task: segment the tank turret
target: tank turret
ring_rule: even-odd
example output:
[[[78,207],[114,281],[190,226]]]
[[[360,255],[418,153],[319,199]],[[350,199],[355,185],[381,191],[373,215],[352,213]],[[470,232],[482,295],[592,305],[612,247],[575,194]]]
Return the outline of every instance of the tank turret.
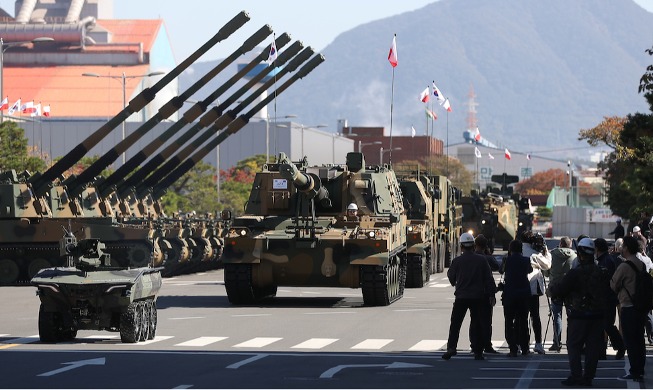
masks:
[[[317,198],[323,208],[328,208],[333,204],[329,198],[329,193],[321,184],[321,182],[318,176],[314,174],[307,174],[300,171],[288,158],[284,153],[280,153],[278,160],[280,175],[286,179],[292,181],[296,189],[303,194],[308,199]]]

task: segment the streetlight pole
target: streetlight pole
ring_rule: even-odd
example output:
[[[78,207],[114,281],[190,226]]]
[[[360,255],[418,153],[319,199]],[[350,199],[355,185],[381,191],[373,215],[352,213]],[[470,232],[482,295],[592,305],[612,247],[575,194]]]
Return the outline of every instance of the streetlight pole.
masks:
[[[398,147],[386,150],[382,147],[380,149],[380,156],[379,154],[380,161],[379,165],[382,165],[383,163],[383,155],[384,153],[388,153],[392,151],[399,151],[403,149],[400,147]]]
[[[5,42],[1,36],[0,38],[0,100],[4,100],[4,77],[3,73],[4,63],[4,52],[12,47],[18,46],[29,43],[46,42],[50,42],[55,40],[50,37],[39,37],[29,41]],[[0,123],[4,122],[4,111],[0,109]]]
[[[373,145],[379,145],[383,143],[381,141],[377,141],[366,143],[362,143],[362,142],[360,139],[358,142],[358,152],[361,152],[362,154],[362,149],[364,146]]]
[[[103,78],[108,78],[115,79],[120,81],[122,86],[122,96],[123,110],[125,109],[127,104],[126,93],[126,83],[127,79],[138,78],[142,78],[155,76],[165,74],[161,71],[151,72],[147,74],[139,75],[126,75],[123,70],[121,76],[107,75],[101,75],[96,73],[90,72],[83,73],[82,76],[90,77]],[[122,140],[124,140],[126,136],[125,120],[121,122],[122,132]],[[126,154],[124,151],[122,154],[122,164],[124,165],[126,161]]]

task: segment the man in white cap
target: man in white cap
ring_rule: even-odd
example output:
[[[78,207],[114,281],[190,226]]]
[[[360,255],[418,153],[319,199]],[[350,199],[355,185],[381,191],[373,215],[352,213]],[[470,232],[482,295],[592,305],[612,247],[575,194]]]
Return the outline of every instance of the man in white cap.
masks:
[[[634,226],[632,232],[632,236],[637,240],[639,248],[639,252],[645,254],[646,252],[647,240],[641,232],[641,228],[638,226]]]
[[[472,351],[476,360],[483,360],[484,341],[488,338],[485,334],[488,330],[488,326],[483,326],[483,308],[489,300],[493,305],[495,301],[496,284],[489,265],[485,257],[474,252],[475,248],[475,238],[469,233],[463,233],[460,237],[460,242],[462,254],[452,260],[447,275],[451,285],[455,287],[455,299],[453,305],[447,346],[447,350],[441,357],[446,360],[457,354],[457,346],[461,327],[467,311],[469,309],[471,318],[470,329],[478,330],[471,333],[471,339]]]
[[[350,203],[347,208],[347,213],[346,211],[347,219],[350,220],[357,220],[358,218],[357,211],[358,213],[358,206],[355,204],[357,203]]]

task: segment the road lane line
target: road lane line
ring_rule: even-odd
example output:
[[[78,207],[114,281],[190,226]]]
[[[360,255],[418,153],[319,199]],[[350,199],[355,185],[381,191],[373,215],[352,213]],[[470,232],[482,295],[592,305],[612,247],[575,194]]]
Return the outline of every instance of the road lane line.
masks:
[[[36,342],[40,340],[39,335],[33,335],[33,336],[17,338],[4,341],[3,344],[27,344]]]
[[[325,347],[339,340],[338,339],[324,338],[312,338],[301,343],[291,347],[295,349],[320,349]]]
[[[183,342],[175,345],[181,347],[201,347],[221,341],[226,339],[229,337],[215,337],[205,336]]]
[[[257,337],[233,346],[236,348],[259,348],[264,347],[280,340],[283,338],[265,337]]]
[[[395,340],[393,339],[367,339],[350,348],[353,349],[380,349],[382,348],[393,341]]]
[[[334,312],[327,311],[323,312],[307,312],[302,314],[309,315],[317,315],[336,314],[356,314],[356,312],[354,311],[348,311]]]
[[[231,317],[258,317],[267,316],[271,316],[271,314],[237,314],[235,315],[231,315]]]
[[[151,340],[147,340],[143,342],[131,343],[124,343],[121,345],[132,346],[142,346],[147,345],[158,342],[173,338],[175,336],[155,336],[155,338]]]

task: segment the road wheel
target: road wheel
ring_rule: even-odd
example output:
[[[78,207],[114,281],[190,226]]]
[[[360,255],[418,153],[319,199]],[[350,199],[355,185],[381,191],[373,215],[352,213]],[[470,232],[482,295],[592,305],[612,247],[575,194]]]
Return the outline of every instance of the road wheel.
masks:
[[[420,288],[424,286],[424,280],[423,269],[425,265],[424,257],[417,254],[409,254],[407,260],[407,264],[406,283],[405,287],[410,288]]]
[[[136,343],[140,337],[142,322],[141,324],[141,316],[139,312],[139,305],[136,301],[129,304],[126,312],[122,313],[120,319],[120,331],[121,341],[125,343]]]
[[[150,320],[149,316],[150,312],[147,306],[147,302],[138,302],[138,311],[141,318],[141,332],[138,336],[138,341],[145,341],[150,335]]]
[[[16,262],[10,259],[4,258],[6,259],[0,259],[0,284],[14,284],[17,280],[20,274],[20,270]]]
[[[252,284],[252,279],[251,264],[234,264],[230,263],[225,265],[224,271],[225,287],[230,303],[239,305],[242,304],[252,304],[258,299],[258,295],[254,290]]]
[[[35,258],[29,263],[27,271],[28,271],[28,278],[31,279],[42,269],[51,267],[51,263],[46,259],[42,258]]]
[[[59,331],[56,319],[56,313],[50,312],[46,312],[42,304],[41,305],[39,311],[39,317],[38,321],[39,335],[40,341],[44,343],[55,343],[59,341]]]

